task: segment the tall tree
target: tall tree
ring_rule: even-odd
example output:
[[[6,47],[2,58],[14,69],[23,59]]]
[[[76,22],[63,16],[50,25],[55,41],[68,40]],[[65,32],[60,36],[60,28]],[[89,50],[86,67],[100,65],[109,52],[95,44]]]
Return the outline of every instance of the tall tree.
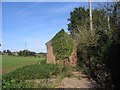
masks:
[[[80,8],[75,8],[73,12],[70,12],[70,18],[67,20],[71,22],[68,24],[68,29],[71,34],[71,35],[74,39],[74,34],[78,33],[79,32],[81,31],[77,28],[77,25],[82,25],[82,21],[83,23],[85,19],[86,20],[88,17],[89,19],[89,10],[87,9],[86,11],[84,7],[78,7]]]
[[[69,30],[71,34],[71,36],[75,36],[72,38],[78,43],[77,45],[78,51],[80,55],[79,59],[83,62],[84,66],[84,69],[87,74],[94,79],[97,83],[103,87],[105,87],[109,88],[110,85],[112,88],[111,74],[109,70],[110,69],[105,67],[107,67],[106,61],[107,62],[106,56],[105,53],[109,51],[109,46],[111,46],[112,41],[116,41],[120,39],[118,39],[118,35],[117,33],[118,31],[116,27],[116,9],[114,5],[113,7],[115,8],[108,8],[110,9],[112,13],[111,12],[109,16],[110,20],[109,23],[111,27],[110,29],[108,26],[108,16],[105,8],[103,7],[104,8],[100,10],[96,9],[93,10],[93,16],[92,20],[93,26],[93,30],[91,30],[90,25],[89,13],[89,9],[87,9],[85,10],[84,8],[80,10],[79,9],[75,9],[70,15],[71,15],[70,22],[68,26]],[[82,19],[79,19],[79,17],[82,17]],[[84,15],[88,15],[89,16],[86,16]],[[78,13],[80,14],[77,14]]]

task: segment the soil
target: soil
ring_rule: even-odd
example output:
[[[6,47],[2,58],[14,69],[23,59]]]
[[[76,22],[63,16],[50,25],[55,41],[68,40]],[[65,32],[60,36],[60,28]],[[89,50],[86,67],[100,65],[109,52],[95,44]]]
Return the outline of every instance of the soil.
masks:
[[[71,77],[66,77],[60,81],[57,80],[59,79],[54,78],[48,79],[48,83],[46,84],[50,84],[47,86],[51,86],[51,85],[55,88],[92,88],[96,87],[96,83],[92,80],[90,79],[85,75],[80,72],[73,72]],[[39,86],[41,82],[42,84],[44,80],[45,79],[37,79],[35,80],[27,80],[27,82],[34,82],[35,85],[36,83],[35,87],[36,85]]]
[[[96,83],[88,78],[88,77],[80,72],[73,72],[74,77],[65,77],[60,84],[59,88],[92,88],[96,87]]]

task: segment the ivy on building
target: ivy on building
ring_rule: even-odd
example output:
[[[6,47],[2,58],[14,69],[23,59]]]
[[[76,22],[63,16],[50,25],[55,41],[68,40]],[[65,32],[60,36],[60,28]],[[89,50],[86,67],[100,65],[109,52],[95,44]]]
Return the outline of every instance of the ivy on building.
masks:
[[[64,30],[65,29],[61,29],[53,38],[51,41],[52,41],[53,53],[58,61],[59,60],[69,59],[70,56],[72,52],[73,48],[73,38],[72,40],[71,36],[68,35]]]

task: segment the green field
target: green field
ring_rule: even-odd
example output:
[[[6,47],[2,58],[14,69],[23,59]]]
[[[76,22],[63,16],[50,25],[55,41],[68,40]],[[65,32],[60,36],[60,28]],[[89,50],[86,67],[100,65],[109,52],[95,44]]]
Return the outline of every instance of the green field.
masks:
[[[40,59],[41,60],[43,59],[32,57],[23,57],[11,56],[3,55],[2,58],[2,72],[3,74],[6,73],[10,72],[16,69],[17,68],[29,65],[38,63]]]

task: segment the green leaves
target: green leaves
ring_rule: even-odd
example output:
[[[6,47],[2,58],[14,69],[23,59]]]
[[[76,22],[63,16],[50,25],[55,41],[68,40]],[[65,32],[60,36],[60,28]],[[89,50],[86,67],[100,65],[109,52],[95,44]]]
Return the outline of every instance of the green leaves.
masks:
[[[106,9],[93,9],[92,14],[93,12],[93,19],[92,17],[93,26],[93,30],[90,30],[90,24],[89,13],[89,9],[85,9],[81,7],[79,8],[75,8],[70,14],[70,20],[69,18],[70,23],[68,25],[68,30],[70,31],[71,35],[76,43],[77,43],[76,45],[78,49],[78,54],[79,64],[83,69],[84,67],[85,72],[93,78],[93,80],[94,80],[103,87],[105,87],[112,86],[110,78],[112,77],[109,74],[113,75],[110,73],[109,68],[113,67],[112,66],[112,65],[116,59],[118,52],[115,51],[115,53],[112,52],[110,46],[113,47],[113,51],[116,50],[120,51],[119,50],[119,48],[117,46],[119,45],[118,42],[120,41],[119,36],[120,36],[120,32],[117,25],[116,8],[117,5],[113,4],[115,5],[110,4],[112,5],[112,8],[108,7],[108,5]],[[108,68],[109,63],[106,62],[112,62],[110,66],[111,66],[111,67]],[[115,67],[112,68],[118,68],[117,67],[117,63]],[[113,60],[110,60],[110,58],[113,58]],[[116,44],[118,44],[118,45],[114,46]],[[112,71],[114,69],[111,69],[111,70]],[[109,11],[109,15],[108,13]],[[113,45],[111,45],[112,43]],[[113,56],[111,56],[112,54]],[[112,57],[114,56],[114,58]],[[107,74],[107,78],[106,76]]]
[[[20,87],[24,88],[28,88],[32,85],[27,84],[24,82],[25,80],[38,79],[46,79],[52,77],[52,75],[56,75],[59,74],[59,70],[57,65],[50,64],[46,64],[44,63],[42,64],[37,64],[29,66],[24,66],[26,67],[19,68],[14,71],[9,73],[2,76],[2,87],[5,88],[22,88]]]
[[[70,18],[68,19],[70,22],[68,25],[68,29],[70,32],[72,37],[74,38],[74,33],[77,33],[78,32],[76,28],[77,28],[77,25],[82,25],[87,18],[89,18],[89,13],[88,8],[86,11],[84,7],[78,7],[80,8],[75,8],[74,11],[70,12]]]
[[[35,78],[39,79],[44,78],[48,78],[52,76],[50,75],[57,74],[59,71],[57,65],[47,64],[34,64],[36,65],[27,66],[20,68],[19,68],[12,72],[7,74],[3,75],[3,79],[7,80],[11,80],[9,81],[13,82],[15,81],[11,79],[14,79],[24,80],[29,79],[37,79]]]
[[[62,74],[66,74],[67,70],[68,72],[68,67],[64,67],[63,71],[64,72],[60,73],[60,70],[58,66],[59,65],[51,64],[41,63],[43,64],[37,64],[29,66],[24,66],[26,67],[19,68],[14,71],[9,73],[2,76],[2,86],[3,90],[5,88],[31,88],[36,87],[35,83],[33,82],[29,83],[31,82],[25,82],[28,80],[32,80],[37,79],[44,80],[46,81],[42,83],[39,83],[39,87],[41,88],[45,88],[45,87],[49,88],[49,86],[51,83],[47,81],[45,80],[47,80],[53,77],[58,76]]]
[[[52,40],[52,42],[53,52],[56,58],[56,59],[61,60],[66,59],[64,58],[69,58],[70,54],[71,55],[73,48],[73,41],[71,37],[62,29],[61,31],[56,34]]]

